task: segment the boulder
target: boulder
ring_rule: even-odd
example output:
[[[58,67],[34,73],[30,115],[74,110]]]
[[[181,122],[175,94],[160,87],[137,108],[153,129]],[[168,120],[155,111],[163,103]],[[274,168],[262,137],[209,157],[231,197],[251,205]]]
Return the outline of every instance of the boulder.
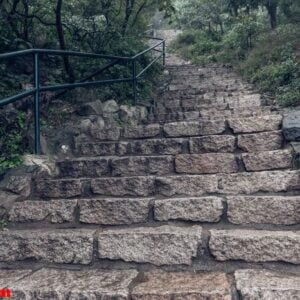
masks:
[[[78,108],[77,112],[80,116],[97,115],[102,115],[103,110],[102,108],[102,104],[100,100],[96,100],[96,101],[85,103]]]
[[[119,106],[115,100],[110,100],[106,101],[103,105],[103,112],[106,113],[114,113],[118,111],[119,110]]]
[[[300,111],[293,111],[286,115],[283,120],[283,128],[282,128],[284,136],[288,141],[300,141]]]

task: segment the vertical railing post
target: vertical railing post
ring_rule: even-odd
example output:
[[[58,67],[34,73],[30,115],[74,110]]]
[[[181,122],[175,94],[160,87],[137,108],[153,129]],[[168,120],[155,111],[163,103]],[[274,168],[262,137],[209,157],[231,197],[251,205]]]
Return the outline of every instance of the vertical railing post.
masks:
[[[166,42],[164,39],[163,44],[163,66],[165,66],[166,62]]]
[[[135,106],[137,103],[137,79],[136,75],[137,77],[136,61],[134,58],[132,62],[133,74],[133,79],[132,77],[133,83],[132,81],[133,86],[133,90],[134,104]]]
[[[39,59],[39,55],[38,53],[34,53],[34,85],[35,89],[34,100],[34,137],[35,135],[34,148],[35,154],[39,155],[41,151],[40,142],[40,76]]]

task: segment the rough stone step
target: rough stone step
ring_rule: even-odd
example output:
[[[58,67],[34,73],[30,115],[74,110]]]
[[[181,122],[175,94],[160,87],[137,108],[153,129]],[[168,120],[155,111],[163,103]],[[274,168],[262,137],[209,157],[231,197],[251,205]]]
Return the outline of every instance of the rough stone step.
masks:
[[[124,300],[129,299],[138,300],[145,299],[149,300],[162,299],[189,299],[192,294],[194,299],[200,299],[229,300],[233,299],[231,295],[232,286],[225,273],[217,272],[202,273],[200,272],[173,272],[153,271],[140,273],[134,269],[126,270],[109,270],[93,269],[71,270],[43,268],[37,271],[33,271],[29,269],[19,270],[0,270],[0,286],[10,289],[14,299],[39,299],[43,300],[50,299],[89,299]],[[298,290],[295,286],[297,279],[290,278],[288,286]],[[237,280],[243,279],[240,274],[236,273]],[[281,286],[280,281],[277,286]]]
[[[294,264],[300,264],[300,233],[297,231],[277,231],[255,230],[211,230],[210,233],[209,247],[211,252],[216,259],[220,261],[236,260],[240,260],[248,262],[273,262],[275,261],[286,262]]]
[[[179,153],[187,153],[188,149],[188,139],[178,138],[160,138],[158,139],[153,139],[135,140],[115,142],[101,142],[97,143],[93,142],[83,142],[75,143],[75,154],[78,156],[102,156],[106,155],[111,156],[149,155],[173,155]]]
[[[104,198],[100,199],[94,198],[89,199],[71,200],[64,199],[60,199],[48,201],[24,201],[15,203],[9,212],[9,220],[12,224],[21,223],[31,223],[36,222],[46,224],[79,224],[118,225],[144,223],[148,221],[150,210],[150,204],[153,198]],[[202,219],[209,219],[204,214]],[[209,213],[212,215],[218,213],[212,212]],[[211,206],[213,210],[215,206]]]
[[[209,136],[178,138],[171,138],[149,139],[114,142],[103,142],[95,143],[91,142],[75,144],[75,151],[76,156],[83,157],[108,156],[124,156],[165,155],[171,155],[191,153],[228,152],[234,152],[236,142],[236,138],[231,135],[209,135]],[[256,135],[244,136],[241,140],[241,144],[246,150],[251,150],[251,143],[247,148],[247,141],[250,140],[254,141],[258,139],[257,145],[261,140],[261,135]],[[267,147],[276,149],[281,148],[283,138],[280,132],[270,133],[271,139],[274,135],[278,138]],[[263,147],[257,146],[258,152]],[[197,126],[193,129],[198,130]],[[192,131],[192,127],[191,129],[185,129]],[[252,147],[255,152],[255,147]],[[172,130],[177,129],[173,127]]]
[[[198,250],[202,245],[202,228],[199,226],[181,227],[175,226],[161,226],[159,227],[142,227],[126,229],[112,229],[104,230],[97,234],[98,246],[98,252],[99,258],[114,260],[122,260],[127,262],[148,263],[156,265],[191,265],[192,259],[198,255]]]
[[[270,193],[292,191],[300,188],[300,180],[299,171],[285,170],[287,171],[271,171],[253,172],[249,173],[245,172],[228,174],[198,175],[152,176],[113,177],[72,179],[55,179],[37,180],[35,183],[35,196],[43,198],[67,198],[84,197],[93,194],[93,195],[106,196],[123,197],[127,196],[131,197],[145,197],[154,195],[171,196],[181,195],[194,196],[200,196],[215,193],[227,195],[239,195],[244,194],[248,195],[261,192]]]
[[[236,271],[234,275],[237,289],[242,298],[243,299],[278,300],[284,300],[300,299],[300,277],[295,275],[278,272],[267,270],[261,270],[247,269],[245,270],[240,270]]]
[[[0,231],[0,262],[20,262],[32,259],[36,262],[44,263],[69,264],[76,264],[87,265],[98,259],[122,260],[127,262],[146,263],[150,263],[156,265],[190,265],[194,257],[198,256],[198,250],[202,245],[202,228],[198,226],[181,227],[177,226],[165,225],[157,227],[141,227],[117,229],[88,230],[78,229],[28,230],[16,230]]]
[[[162,123],[186,121],[193,121],[201,119],[205,119],[210,120],[226,118],[236,118],[257,117],[275,115],[280,114],[276,111],[272,111],[266,108],[266,109],[259,107],[256,109],[254,108],[250,110],[248,109],[236,109],[228,110],[230,109],[225,110],[211,109],[202,109],[199,111],[177,112],[171,113],[160,113],[154,114],[152,118],[147,122],[154,123],[158,122]]]
[[[153,216],[156,221],[168,221],[175,220],[199,222],[219,222],[222,216],[226,215],[229,222],[237,225],[254,224],[289,225],[296,225],[299,223],[300,213],[298,208],[300,205],[300,198],[296,196],[241,196],[237,196],[217,197],[218,196],[196,197],[168,198],[161,199],[137,197],[139,198],[91,198],[75,200],[60,199],[47,201],[25,201],[17,202],[13,205],[8,214],[10,224],[25,223],[30,224],[34,223],[51,224],[66,224],[73,225],[78,224],[123,225],[145,223],[150,221],[150,215],[153,206]],[[224,204],[227,203],[226,210]]]

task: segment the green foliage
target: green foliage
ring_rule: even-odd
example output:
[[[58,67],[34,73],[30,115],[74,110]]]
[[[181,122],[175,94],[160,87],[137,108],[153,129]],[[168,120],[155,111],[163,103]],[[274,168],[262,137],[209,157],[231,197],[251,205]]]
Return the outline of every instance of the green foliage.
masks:
[[[0,120],[0,134],[1,138],[0,139],[1,144],[0,167],[0,175],[4,174],[8,169],[16,167],[22,164],[22,155],[26,151],[28,146],[25,137],[24,139],[25,134],[23,133],[27,130],[26,121],[26,114],[23,112],[18,112],[14,119],[16,121],[12,123],[8,122],[4,118]]]
[[[256,85],[260,91],[270,93],[280,105],[293,105],[300,104],[300,60],[299,56],[300,42],[300,4],[289,0],[271,1],[257,0],[253,1],[227,0],[213,0],[208,4],[206,0],[195,0],[192,7],[188,7],[188,0],[180,3],[182,10],[178,13],[179,25],[186,29],[172,45],[173,50],[186,59],[197,63],[218,62],[232,63],[248,80]],[[188,19],[193,20],[192,23],[184,22]],[[217,12],[219,17],[214,17]],[[269,29],[272,25],[273,30]]]
[[[8,224],[6,220],[0,220],[0,231],[2,231],[6,228]]]

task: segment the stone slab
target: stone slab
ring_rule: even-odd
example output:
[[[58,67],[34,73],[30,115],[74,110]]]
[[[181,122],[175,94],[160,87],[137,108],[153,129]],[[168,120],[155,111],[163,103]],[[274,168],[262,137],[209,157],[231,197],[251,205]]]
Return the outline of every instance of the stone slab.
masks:
[[[283,137],[281,131],[274,131],[272,132],[267,132],[251,134],[243,134],[238,136],[238,147],[242,150],[246,152],[252,152],[269,151],[274,150],[281,149],[283,144]]]
[[[229,121],[229,125],[235,133],[249,133],[253,132],[274,131],[279,130],[282,122],[282,116],[280,115],[273,115],[269,114],[271,115],[259,116],[244,118],[232,118],[227,121]]]
[[[242,159],[244,163],[245,167],[247,171],[255,171],[268,170],[281,169],[292,168],[293,154],[291,150],[276,150],[274,151],[268,151],[249,153],[242,154]]]
[[[112,176],[129,176],[148,175],[146,174],[155,175],[161,175],[168,174],[174,172],[174,158],[170,156],[141,156],[137,157],[114,158],[111,162],[112,172]]]
[[[197,196],[201,196],[208,193],[214,193],[218,191],[218,179],[217,175],[179,175],[181,176],[158,177],[156,179],[156,190],[158,194],[168,197],[178,195]]]
[[[90,230],[64,230],[18,230],[0,231],[0,261],[5,262],[11,262],[22,261],[32,259],[39,261],[52,263],[79,264],[88,264],[92,262],[93,248],[93,240],[94,231]]]
[[[82,182],[78,179],[58,179],[54,180],[40,180],[36,181],[35,186],[35,194],[41,198],[70,198],[74,197],[79,196],[82,194]]]
[[[300,264],[300,233],[291,231],[276,231],[254,230],[211,230],[210,232],[211,236],[209,242],[209,248],[213,256],[219,261],[236,260],[242,260],[248,262],[286,262],[294,264]]]
[[[200,226],[183,227],[173,226],[162,226],[158,227],[143,227],[126,229],[110,230],[105,230],[98,233],[98,254],[100,258],[115,260],[122,260],[127,262],[148,263],[156,265],[190,265],[193,258],[197,256],[198,249],[202,243],[202,237],[201,239],[202,229]]]
[[[167,137],[172,137],[195,136],[199,136],[219,134],[223,133],[225,130],[225,121],[219,120],[221,121],[214,121],[205,120],[198,122],[192,121],[194,122],[179,122],[169,123],[164,125],[164,131]]]
[[[237,161],[234,154],[224,153],[206,153],[204,154],[189,154],[177,155],[175,161],[175,166],[177,174],[178,173],[195,174],[205,174],[228,173],[234,173],[238,171],[238,166]]]
[[[90,299],[121,300],[125,300],[129,299],[129,294],[130,286],[139,273],[134,270],[114,270],[110,271],[100,270],[83,270],[77,271],[53,269],[42,269],[27,277],[13,284],[9,285],[15,300],[36,299],[49,299],[53,300],[72,299],[79,299],[86,300]]]
[[[289,197],[291,196],[231,196],[227,198],[228,208],[228,212],[227,210],[228,219],[231,223],[238,224],[265,224],[288,225],[295,225],[299,223],[300,217],[300,196]]]
[[[113,225],[131,224],[145,222],[147,221],[149,213],[149,207],[151,199],[142,199],[115,198],[111,199],[87,199],[79,200],[80,213],[80,222],[90,224]]]
[[[132,300],[155,300],[159,299],[164,300],[182,300],[180,299],[189,300],[195,299],[218,300],[232,300],[230,284],[225,273],[202,273],[174,272],[152,271],[144,274],[144,281],[138,284],[133,288],[132,295]]]
[[[149,125],[145,125],[129,126],[125,127],[123,135],[126,138],[132,138],[132,139],[155,137],[159,135],[161,131],[161,128],[159,124],[151,124]]]
[[[232,194],[236,195],[243,194],[251,194],[261,192],[284,192],[299,189],[300,185],[300,171],[265,171],[261,172],[257,172],[245,173],[247,172],[232,174],[219,174],[219,183],[218,192],[224,194]]]
[[[77,200],[55,200],[51,201],[29,201],[19,202],[15,203],[9,213],[9,221],[12,222],[43,222],[41,221],[52,223],[62,223],[71,222],[75,221],[75,212],[77,205]]]
[[[216,152],[220,153],[221,152],[227,153],[234,152],[235,148],[236,139],[234,136],[226,135],[213,135],[211,136],[199,137],[190,139],[190,152],[193,153],[203,153]]]
[[[154,181],[154,177],[149,177],[141,176],[139,177],[133,177],[111,178],[107,178],[95,179],[91,180],[91,187],[92,191],[95,195],[112,196],[120,197],[125,196],[142,196],[146,197],[152,195],[155,190]]]
[[[247,269],[245,270],[237,270],[234,275],[236,283],[237,289],[243,299],[256,300],[256,299],[265,300],[284,300],[300,299],[300,278],[299,276],[266,270],[261,270]]]
[[[160,221],[177,220],[181,220],[203,222],[219,222],[223,212],[223,206],[222,199],[217,197],[200,197],[198,198],[174,198],[168,199],[156,200],[154,204],[154,218]]]
[[[97,159],[99,158],[88,159],[84,159],[80,159],[70,160],[66,160],[58,162],[57,164],[60,171],[60,176],[63,177],[98,177],[108,175],[110,172],[109,159],[105,158]]]

